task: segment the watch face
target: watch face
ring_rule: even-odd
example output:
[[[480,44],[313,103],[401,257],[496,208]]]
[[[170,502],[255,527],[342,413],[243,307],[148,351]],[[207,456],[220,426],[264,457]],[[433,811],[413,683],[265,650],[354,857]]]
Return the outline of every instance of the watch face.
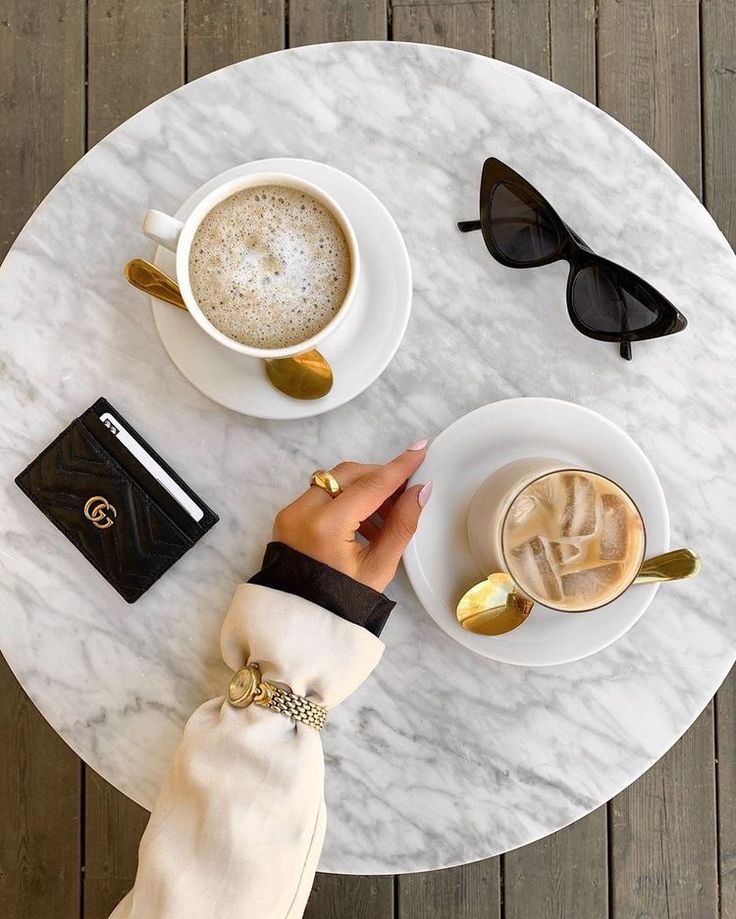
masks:
[[[252,703],[256,694],[260,681],[260,674],[254,667],[246,667],[237,672],[232,679],[228,691],[228,696],[230,703],[236,707],[246,707]]]

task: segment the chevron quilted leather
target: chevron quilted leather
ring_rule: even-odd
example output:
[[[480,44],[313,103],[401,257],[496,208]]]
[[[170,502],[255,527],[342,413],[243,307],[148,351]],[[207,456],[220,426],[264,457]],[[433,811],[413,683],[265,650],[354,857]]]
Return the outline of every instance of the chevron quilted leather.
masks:
[[[40,509],[128,602],[133,602],[192,546],[196,539],[182,530],[158,503],[151,498],[112,455],[97,441],[81,420],[77,418],[15,481]],[[97,528],[84,514],[86,501],[99,495],[115,508],[113,524],[105,529]]]

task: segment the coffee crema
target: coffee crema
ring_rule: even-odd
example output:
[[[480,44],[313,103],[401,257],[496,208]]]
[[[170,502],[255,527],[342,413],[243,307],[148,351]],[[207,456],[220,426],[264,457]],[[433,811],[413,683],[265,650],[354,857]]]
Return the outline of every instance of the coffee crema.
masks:
[[[337,218],[315,198],[300,189],[272,184],[246,188],[221,201],[204,218],[195,232],[189,256],[189,279],[194,298],[205,316],[219,331],[242,344],[263,349],[288,347],[306,341],[326,326],[334,317],[344,301],[350,283],[352,268],[349,244]]]
[[[609,602],[621,593],[635,577],[643,560],[645,537],[641,518],[631,499],[614,483],[602,476],[582,471],[568,470],[549,473],[525,487],[513,501],[506,516],[502,537],[504,555],[509,572],[521,589],[535,600],[558,609],[572,612],[596,608]]]

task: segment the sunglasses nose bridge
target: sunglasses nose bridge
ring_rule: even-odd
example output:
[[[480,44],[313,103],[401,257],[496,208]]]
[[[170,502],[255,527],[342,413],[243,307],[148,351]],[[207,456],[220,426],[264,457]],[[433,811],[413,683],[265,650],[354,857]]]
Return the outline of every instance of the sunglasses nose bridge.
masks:
[[[569,267],[567,283],[568,291],[570,290],[574,276],[578,271],[580,267],[579,260],[576,256],[576,247],[570,240],[564,239],[558,254],[558,259],[567,263]]]
[[[563,220],[563,225],[567,233],[577,246],[581,248],[589,254],[595,254],[592,248],[568,225]]]

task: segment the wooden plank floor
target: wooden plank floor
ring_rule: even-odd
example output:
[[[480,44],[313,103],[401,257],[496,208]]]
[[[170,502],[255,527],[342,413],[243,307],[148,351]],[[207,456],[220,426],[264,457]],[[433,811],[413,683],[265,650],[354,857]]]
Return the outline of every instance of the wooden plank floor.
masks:
[[[229,63],[289,46],[348,39],[389,39],[446,45],[495,56],[554,79],[603,107],[655,148],[703,200],[733,245],[736,241],[736,4],[733,0],[523,0],[416,2],[412,0],[121,0],[0,0],[0,258],[45,192],[95,142],[144,105],[183,83]],[[736,914],[736,677],[733,672],[696,724],[662,761],[613,801],[558,834],[504,856],[445,871],[391,877],[318,876],[306,914],[309,919],[661,919],[732,919]],[[148,816],[83,765],[36,713],[5,664],[0,660],[0,914],[7,919],[103,919],[132,882],[137,844]]]

